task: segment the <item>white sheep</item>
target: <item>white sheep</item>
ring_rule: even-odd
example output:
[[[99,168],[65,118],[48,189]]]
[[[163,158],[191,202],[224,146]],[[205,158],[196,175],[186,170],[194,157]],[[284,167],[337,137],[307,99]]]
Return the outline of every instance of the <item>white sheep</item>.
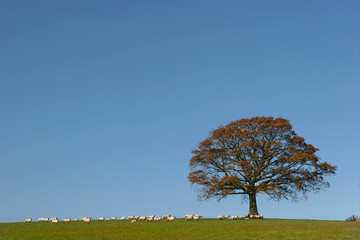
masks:
[[[127,219],[125,217],[121,217],[120,220],[121,221],[123,221]]]
[[[104,217],[100,217],[99,219],[98,217],[98,221],[104,221],[106,219]]]
[[[174,221],[176,217],[172,216],[170,217],[169,218],[168,216],[167,221]]]
[[[63,219],[62,223],[63,222],[64,223],[68,223],[72,220],[69,218],[67,219]]]
[[[92,219],[88,217],[84,217],[80,219],[80,221],[85,222],[90,222]]]
[[[59,221],[59,220],[55,218],[51,220],[51,223],[56,223],[56,225]]]
[[[25,219],[25,223],[30,222],[32,222],[32,218],[28,218],[30,219]]]
[[[154,222],[157,221],[161,221],[161,217],[156,217],[155,219],[154,217]]]
[[[219,220],[223,220],[224,218],[224,216],[218,216],[217,219]]]

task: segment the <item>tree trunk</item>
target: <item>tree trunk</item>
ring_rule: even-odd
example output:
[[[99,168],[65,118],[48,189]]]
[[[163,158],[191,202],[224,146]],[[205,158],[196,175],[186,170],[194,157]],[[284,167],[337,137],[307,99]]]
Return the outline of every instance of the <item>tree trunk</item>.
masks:
[[[259,215],[258,213],[256,199],[256,194],[249,194],[249,211],[248,215],[250,216],[251,215]]]

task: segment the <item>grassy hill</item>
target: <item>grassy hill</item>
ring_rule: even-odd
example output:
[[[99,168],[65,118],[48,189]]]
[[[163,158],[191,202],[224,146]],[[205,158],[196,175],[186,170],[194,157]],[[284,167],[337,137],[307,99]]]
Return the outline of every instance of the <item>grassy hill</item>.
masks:
[[[52,224],[35,222],[29,223],[0,223],[0,239],[4,240],[13,239],[29,239],[52,239],[50,240],[61,239],[92,240],[105,239],[109,240],[114,239],[198,239],[296,239],[322,239],[326,240],[335,239],[360,239],[360,222],[331,221],[309,220],[296,220],[274,219],[252,220],[229,220],[203,219],[199,221],[186,221],[183,219],[177,219],[173,222],[142,222],[132,223],[129,221],[106,221],[102,222],[94,221],[87,223],[76,222]]]

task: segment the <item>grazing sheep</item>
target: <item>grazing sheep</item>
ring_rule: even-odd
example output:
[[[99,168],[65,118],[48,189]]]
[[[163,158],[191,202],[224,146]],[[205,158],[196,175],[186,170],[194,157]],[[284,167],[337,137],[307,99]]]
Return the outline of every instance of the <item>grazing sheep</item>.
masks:
[[[136,223],[137,221],[138,220],[134,219],[130,222],[132,223]]]
[[[187,215],[186,217],[185,215],[185,220],[193,220],[194,217],[191,215]]]
[[[129,221],[130,219],[134,219],[135,216],[128,216]]]
[[[54,220],[58,220],[58,218],[50,218],[50,221]]]
[[[154,221],[154,217],[147,217],[146,220],[147,222],[152,221]]]
[[[230,217],[230,215],[224,215],[224,217],[223,215],[224,219],[229,219]]]
[[[145,216],[141,216],[137,219],[140,221],[145,221],[147,218]]]
[[[110,220],[116,220],[116,217],[110,217]]]
[[[72,220],[70,218],[68,219],[63,219],[62,223],[63,222],[64,223],[68,223]]]
[[[41,222],[48,222],[49,220],[49,218],[39,218],[38,221]]]
[[[32,218],[28,219],[25,219],[25,223],[30,222],[32,222]]]
[[[56,223],[56,224],[60,221],[57,219],[53,219],[52,218],[51,223]]]
[[[203,217],[202,215],[198,215],[197,213],[196,217],[200,218],[199,219]]]
[[[173,217],[169,217],[168,216],[167,221],[174,221],[176,217],[172,216]]]
[[[99,219],[98,217],[98,221],[104,221],[106,219],[104,217],[100,217]]]
[[[154,217],[154,222],[157,221],[161,221],[161,217],[156,217],[155,219]]]
[[[90,222],[92,219],[88,217],[83,217],[85,218],[81,218],[80,221],[85,222]]]
[[[121,221],[125,221],[127,219],[125,217],[121,217],[120,220]]]
[[[219,220],[223,220],[224,218],[224,216],[218,216],[217,219]]]
[[[194,219],[193,220],[197,221],[198,220],[201,218],[196,216],[192,218]]]
[[[167,219],[168,218],[172,216],[170,215],[163,215],[163,219]]]
[[[73,221],[78,221],[78,219],[76,218],[74,218]]]

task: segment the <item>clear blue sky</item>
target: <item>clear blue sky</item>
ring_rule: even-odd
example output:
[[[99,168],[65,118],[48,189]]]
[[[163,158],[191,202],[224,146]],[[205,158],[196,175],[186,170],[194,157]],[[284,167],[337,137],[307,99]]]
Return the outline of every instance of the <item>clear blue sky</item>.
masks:
[[[237,119],[258,116],[283,117],[289,119],[297,133],[320,150],[319,155],[322,160],[338,166],[338,175],[327,178],[332,187],[299,202],[269,201],[263,194],[258,197],[258,212],[269,218],[344,219],[353,214],[360,215],[360,19],[360,1],[349,0],[345,1],[204,1],[92,1],[88,0],[68,1],[38,1],[0,0],[0,222],[22,221],[26,218],[51,217],[118,217],[131,215],[170,214],[181,217],[185,214],[199,213],[208,218],[223,214],[244,215],[248,212],[248,205],[235,196],[219,202],[213,200],[202,202],[197,200],[197,194],[187,180],[192,149],[208,135],[209,131]]]

